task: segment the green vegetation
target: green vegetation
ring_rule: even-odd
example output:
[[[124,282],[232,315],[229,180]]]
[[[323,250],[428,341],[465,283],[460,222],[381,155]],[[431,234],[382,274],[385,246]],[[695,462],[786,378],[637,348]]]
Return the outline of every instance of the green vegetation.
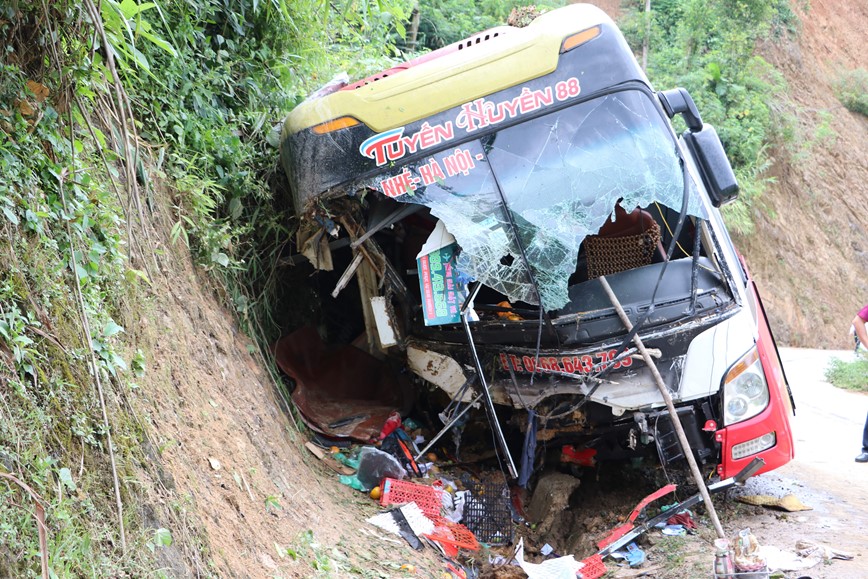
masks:
[[[0,576],[41,577],[44,562],[51,577],[122,577],[161,576],[153,556],[181,539],[174,529],[146,526],[137,507],[140,470],[150,468],[147,435],[130,402],[151,356],[133,338],[140,313],[146,311],[153,278],[161,275],[152,213],[170,197],[174,210],[171,238],[190,245],[198,262],[222,282],[245,327],[258,336],[259,315],[271,307],[260,298],[272,283],[275,255],[291,235],[287,200],[272,195],[276,137],[272,129],[285,113],[337,69],[360,75],[387,65],[384,38],[406,20],[409,4],[398,0],[377,2],[362,11],[352,2],[166,0],[158,3],[112,0],[73,2],[6,2],[0,9],[0,175],[0,366]]]
[[[838,388],[866,392],[868,392],[868,356],[863,352],[854,361],[845,361],[837,359],[832,360],[830,365],[825,371],[825,379]]]
[[[39,567],[38,524],[32,513],[36,502],[41,502],[49,532],[48,551],[54,576],[111,576],[123,571],[135,573],[142,561],[134,556],[124,559],[96,546],[115,543],[117,552],[142,541],[139,527],[123,528],[124,514],[118,502],[131,500],[131,493],[119,483],[133,474],[130,466],[140,460],[138,425],[119,405],[130,385],[123,325],[128,312],[122,301],[145,276],[127,261],[130,232],[118,189],[108,186],[118,153],[117,142],[87,120],[97,110],[82,103],[91,100],[85,91],[94,85],[92,71],[80,65],[87,48],[72,25],[63,54],[37,55],[20,50],[24,45],[6,20],[7,58],[2,65],[2,99],[0,151],[0,204],[3,210],[0,228],[5,242],[0,252],[0,390],[3,412],[0,421],[0,457],[3,469],[22,482],[0,484],[3,558],[16,562],[8,570],[10,576],[33,577]],[[51,20],[38,38],[45,41],[70,13],[51,11]],[[36,82],[33,78],[46,61],[52,68]],[[28,15],[21,14],[18,24],[29,24]],[[38,499],[21,492],[26,484]]]
[[[464,0],[426,0],[418,4],[419,22],[416,47],[434,50],[463,39],[477,32],[505,24],[512,10],[529,4],[518,0],[475,0],[471,3]],[[541,12],[567,4],[564,0],[551,1],[534,3],[532,7]],[[399,39],[398,44],[404,46]]]
[[[836,96],[839,100],[848,110],[868,116],[868,71],[862,68],[852,70],[843,72],[838,79],[834,86]]]
[[[783,77],[762,58],[754,54],[755,43],[761,39],[795,30],[795,18],[786,1],[742,0],[735,2],[692,0],[656,0],[652,5],[647,74],[656,88],[661,89],[682,86],[690,91],[705,121],[716,127],[741,185],[740,200],[725,210],[728,224],[739,233],[749,233],[754,229],[750,210],[771,180],[765,173],[770,164],[766,148],[781,131],[776,127],[784,121],[774,110],[786,88]],[[621,26],[637,54],[641,52],[646,33],[644,2],[637,1]]]

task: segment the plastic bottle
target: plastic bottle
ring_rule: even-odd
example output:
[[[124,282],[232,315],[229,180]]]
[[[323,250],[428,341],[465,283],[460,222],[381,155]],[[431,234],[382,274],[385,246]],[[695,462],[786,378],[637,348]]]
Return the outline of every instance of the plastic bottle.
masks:
[[[379,435],[378,440],[383,440],[400,426],[402,422],[401,415],[396,411],[392,411],[385,422],[383,427]]]
[[[735,574],[734,564],[730,553],[730,545],[728,539],[717,539],[714,543],[715,548],[714,575],[715,579],[735,579]]]

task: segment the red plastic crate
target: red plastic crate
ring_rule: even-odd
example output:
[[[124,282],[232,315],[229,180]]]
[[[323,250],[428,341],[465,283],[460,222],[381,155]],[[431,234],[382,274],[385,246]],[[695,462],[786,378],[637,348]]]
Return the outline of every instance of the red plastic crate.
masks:
[[[441,544],[448,555],[455,556],[459,548],[471,550],[479,550],[479,544],[473,533],[465,526],[441,517],[442,502],[444,490],[408,481],[387,478],[382,481],[382,492],[380,503],[383,507],[395,504],[403,504],[415,502],[425,516],[432,520],[435,525],[434,532],[425,536]]]
[[[607,568],[603,562],[600,554],[595,554],[581,561],[585,565],[579,570],[580,576],[584,579],[597,579],[603,576],[607,572]]]
[[[474,534],[466,526],[456,523],[454,523],[444,518],[438,517],[434,519],[435,525],[434,532],[425,536],[440,543],[470,550],[479,550],[479,544]]]
[[[434,520],[440,519],[442,506],[442,496],[443,490],[412,482],[389,478],[385,478],[381,484],[382,492],[380,502],[383,507],[394,504],[403,504],[414,502],[426,516]]]

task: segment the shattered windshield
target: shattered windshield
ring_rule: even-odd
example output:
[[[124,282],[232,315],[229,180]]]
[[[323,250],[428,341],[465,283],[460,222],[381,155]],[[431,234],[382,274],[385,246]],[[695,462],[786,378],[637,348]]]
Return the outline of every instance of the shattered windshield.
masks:
[[[459,147],[397,168],[369,185],[397,201],[423,204],[442,220],[461,248],[456,265],[461,273],[506,295],[510,300],[543,305],[547,311],[559,309],[568,304],[568,279],[576,268],[579,247],[586,236],[598,232],[617,204],[630,209],[658,203],[680,211],[684,192],[681,162],[667,126],[647,94],[636,91],[624,91],[595,99],[511,127]],[[688,214],[707,217],[694,185],[689,182]],[[537,287],[533,286],[520,252],[523,248]]]

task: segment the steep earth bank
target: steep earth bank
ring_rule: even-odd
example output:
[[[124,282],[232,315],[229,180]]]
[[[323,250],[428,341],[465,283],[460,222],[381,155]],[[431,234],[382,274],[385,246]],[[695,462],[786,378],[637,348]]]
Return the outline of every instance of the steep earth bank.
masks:
[[[848,348],[847,331],[854,314],[868,299],[868,117],[846,110],[834,95],[833,86],[843,71],[868,67],[868,56],[864,50],[865,32],[868,28],[868,4],[861,1],[815,0],[791,3],[803,25],[799,35],[789,36],[759,46],[760,54],[787,78],[791,105],[778,113],[795,116],[797,131],[793,143],[770,151],[775,160],[771,172],[777,181],[769,186],[761,206],[754,211],[756,233],[735,239],[759,284],[778,341],[789,346]]]
[[[140,510],[152,528],[169,528],[175,544],[155,551],[170,576],[264,577],[343,577],[351,575],[389,576],[412,556],[410,547],[366,535],[364,519],[376,511],[374,501],[338,483],[335,474],[326,470],[302,446],[307,437],[299,433],[276,386],[250,339],[242,334],[222,305],[220,291],[207,283],[204,273],[195,270],[186,247],[168,242],[171,220],[166,203],[156,203],[153,235],[162,276],[154,282],[149,309],[123,325],[135,329],[134,340],[152,360],[130,401],[148,433],[150,464],[143,465],[138,478],[142,483]]]

